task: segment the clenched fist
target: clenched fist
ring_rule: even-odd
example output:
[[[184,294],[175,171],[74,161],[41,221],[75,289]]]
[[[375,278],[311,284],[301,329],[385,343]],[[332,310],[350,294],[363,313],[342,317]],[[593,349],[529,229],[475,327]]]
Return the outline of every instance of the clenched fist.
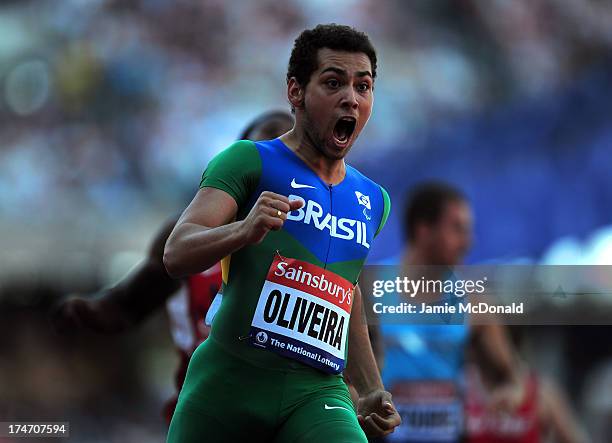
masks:
[[[256,244],[261,242],[270,230],[280,230],[287,218],[287,213],[301,208],[304,204],[303,200],[290,200],[285,196],[268,191],[263,191],[247,216],[242,222],[241,228],[245,236],[247,244]]]

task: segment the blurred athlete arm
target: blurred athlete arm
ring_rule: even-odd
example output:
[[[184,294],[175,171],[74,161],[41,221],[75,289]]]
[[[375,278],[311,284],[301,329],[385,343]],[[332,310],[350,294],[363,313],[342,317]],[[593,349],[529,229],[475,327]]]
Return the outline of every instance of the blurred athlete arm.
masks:
[[[384,389],[380,375],[372,349],[362,305],[362,298],[360,289],[357,285],[355,288],[353,305],[350,318],[348,348],[348,360],[345,372],[359,394],[358,411],[358,419],[367,436],[372,437],[383,436],[392,432],[402,422],[393,404],[391,394]]]
[[[65,332],[81,329],[88,329],[96,332],[107,333],[121,332],[138,324],[161,306],[180,286],[181,282],[173,279],[168,275],[163,264],[163,252],[165,243],[177,220],[173,218],[162,226],[155,236],[150,246],[146,259],[125,277],[114,287],[101,291],[94,299],[72,298],[62,303],[53,315],[52,321],[57,330]]]
[[[478,318],[484,323],[480,324],[470,323],[470,333],[472,341],[481,355],[481,360],[487,363],[489,372],[494,376],[496,383],[518,383],[520,376],[518,369],[517,352],[509,336],[506,326],[500,324],[494,316],[487,314],[478,314]]]
[[[289,211],[300,208],[303,204],[302,200],[291,201],[285,196],[266,191],[262,193],[245,219],[240,221],[235,221],[238,209],[238,205],[232,196],[226,192],[212,187],[202,187],[180,217],[165,246],[163,261],[167,271],[171,276],[176,278],[204,271],[228,255],[247,245],[261,242],[270,230],[281,229]]]
[[[576,421],[569,405],[567,401],[556,385],[548,380],[542,380],[540,385],[539,394],[539,413],[544,431],[550,431],[553,435],[553,441],[564,443],[587,443],[589,439]]]

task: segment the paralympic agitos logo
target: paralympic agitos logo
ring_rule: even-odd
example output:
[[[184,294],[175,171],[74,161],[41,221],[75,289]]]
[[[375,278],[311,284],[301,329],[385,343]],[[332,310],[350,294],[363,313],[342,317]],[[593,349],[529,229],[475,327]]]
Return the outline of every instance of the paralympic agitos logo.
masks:
[[[357,243],[369,249],[370,245],[367,241],[367,226],[364,222],[347,218],[339,218],[329,213],[324,214],[323,209],[320,204],[313,200],[306,200],[299,196],[293,195],[289,195],[289,200],[300,200],[304,202],[304,206],[298,210],[289,212],[286,219],[311,225],[322,231],[326,228],[329,232],[329,236],[345,240],[353,240]]]

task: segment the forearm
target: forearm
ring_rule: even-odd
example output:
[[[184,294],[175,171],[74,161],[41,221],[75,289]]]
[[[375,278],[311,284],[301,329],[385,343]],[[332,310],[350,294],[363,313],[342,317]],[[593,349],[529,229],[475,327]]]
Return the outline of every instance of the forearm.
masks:
[[[98,333],[120,333],[130,329],[137,324],[138,320],[129,310],[125,308],[123,302],[127,296],[122,288],[115,287],[99,292],[97,297],[90,302],[92,312],[91,316],[87,322],[83,326]]]
[[[349,354],[346,372],[351,382],[357,390],[360,396],[364,396],[371,392],[379,389],[383,389],[383,385],[375,359],[369,341],[366,329],[366,335],[360,332],[350,333],[349,342]]]
[[[349,338],[348,359],[346,373],[358,392],[360,396],[364,396],[373,391],[384,389],[374,355],[369,337],[366,321],[362,311],[361,293],[357,286],[350,321]]]
[[[377,365],[380,373],[383,369],[384,357],[384,347],[382,334],[380,329],[380,325],[376,322],[372,323],[373,324],[368,324],[367,327],[369,338]],[[373,312],[372,300],[368,297],[364,298],[362,296],[362,307],[365,312]],[[367,319],[367,316],[364,317]]]
[[[53,321],[57,330],[64,333],[74,332],[82,330],[89,330],[97,333],[110,334],[123,332],[134,326],[135,321],[129,312],[125,309],[120,301],[126,296],[121,289],[115,287],[98,292],[94,297],[81,297],[66,299],[53,315]]]
[[[586,443],[590,441],[588,436],[578,423],[572,410],[567,400],[561,391],[554,384],[547,380],[541,380],[540,395],[539,401],[541,410],[540,415],[544,425],[547,429],[553,432],[555,440],[561,443]]]
[[[139,323],[164,304],[167,299],[180,288],[181,282],[170,277],[166,271],[163,262],[163,253],[165,244],[177,221],[178,217],[172,217],[162,225],[153,238],[149,249],[147,259],[118,283],[115,287],[107,291],[106,296],[101,299],[109,305],[107,309],[120,313],[129,325],[135,325]]]
[[[376,324],[372,324],[368,326],[368,333],[372,348],[374,356],[379,372],[382,372],[384,369],[384,349],[383,338],[380,329],[380,325]]]
[[[517,364],[516,352],[504,326],[494,323],[489,324],[475,325],[472,326],[472,332],[476,338],[477,351],[481,358],[481,363],[487,366],[496,383],[505,383],[516,382],[519,375],[517,369],[521,366]]]
[[[58,329],[67,331],[84,328],[101,333],[120,333],[140,323],[154,311],[163,305],[166,300],[180,287],[181,282],[171,278],[168,274],[163,264],[163,252],[166,241],[176,222],[176,218],[172,218],[165,223],[154,237],[149,249],[147,257],[143,263],[133,270],[117,284],[111,288],[100,291],[94,298],[78,298],[66,301],[53,317]]]
[[[139,323],[157,309],[164,304],[167,299],[180,288],[181,282],[170,277],[166,271],[160,258],[159,263],[149,261],[140,266],[113,288],[109,289],[100,301],[117,306],[120,313],[131,326]]]
[[[176,278],[201,272],[209,268],[225,257],[246,245],[246,237],[241,228],[242,222],[236,222],[214,228],[210,228],[192,223],[183,223],[177,226],[170,236],[165,247],[163,261],[169,276]]]

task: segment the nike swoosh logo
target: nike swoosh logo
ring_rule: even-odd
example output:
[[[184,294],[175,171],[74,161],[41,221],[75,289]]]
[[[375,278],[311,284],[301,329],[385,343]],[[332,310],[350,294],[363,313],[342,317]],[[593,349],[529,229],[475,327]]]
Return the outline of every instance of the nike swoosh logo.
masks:
[[[325,411],[326,410],[339,409],[343,409],[348,411],[350,412],[347,408],[340,406],[329,406],[326,404],[324,404]]]
[[[299,184],[295,182],[295,178],[293,178],[291,183],[291,187],[295,189],[304,188],[315,188],[314,186],[303,184]]]

